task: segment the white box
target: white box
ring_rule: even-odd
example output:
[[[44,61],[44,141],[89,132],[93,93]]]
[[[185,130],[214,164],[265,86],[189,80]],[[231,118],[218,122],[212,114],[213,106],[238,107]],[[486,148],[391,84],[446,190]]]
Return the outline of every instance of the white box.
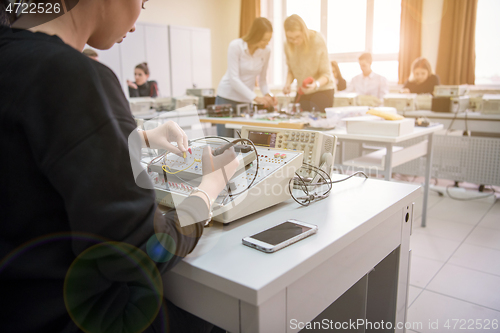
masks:
[[[432,104],[432,100],[433,96],[430,94],[418,94],[416,98],[416,109],[419,110],[431,110]]]
[[[358,106],[358,98],[359,94],[355,93],[337,92],[334,97],[334,107]]]
[[[500,94],[484,94],[482,98],[483,102],[483,106],[482,113],[485,114],[500,114]]]
[[[416,103],[417,94],[413,94],[409,93],[410,94],[385,94],[383,100],[384,106],[389,107],[393,107],[397,109],[397,111],[403,112],[406,111],[415,111],[416,107],[415,105]]]
[[[446,97],[461,96],[465,95],[468,89],[468,85],[436,85],[434,88],[434,94],[432,94],[436,97]]]
[[[346,130],[348,134],[374,135],[395,137],[413,133],[415,121],[415,118],[407,118],[400,120],[385,120],[375,116],[364,116],[362,117],[356,117],[343,119],[346,121]]]

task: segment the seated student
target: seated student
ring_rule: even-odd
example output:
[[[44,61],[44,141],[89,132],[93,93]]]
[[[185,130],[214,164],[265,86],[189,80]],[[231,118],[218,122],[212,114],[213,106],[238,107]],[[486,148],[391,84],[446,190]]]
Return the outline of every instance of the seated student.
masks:
[[[380,75],[373,72],[371,68],[372,60],[372,55],[369,53],[363,53],[358,59],[359,63],[362,73],[354,77],[351,82],[347,88],[346,92],[355,92],[361,95],[370,95],[382,99],[384,95],[389,92],[387,80],[386,78]]]
[[[342,91],[346,89],[347,87],[346,80],[343,78],[338,65],[337,61],[333,60],[334,61],[331,61],[332,70],[336,83],[337,87],[337,91]]]
[[[409,78],[405,83],[402,92],[405,93],[412,93],[423,94],[428,93],[432,94],[434,90],[434,86],[439,85],[440,81],[439,77],[435,74],[433,74],[431,66],[429,62],[426,58],[421,57],[414,60],[411,67],[411,74]]]
[[[86,49],[84,49],[82,53],[88,57],[96,61],[99,61],[98,54],[97,52],[92,49],[88,48]]]
[[[233,149],[229,149],[220,156],[212,156],[208,147],[203,152],[203,177],[199,187],[174,210],[163,212],[157,208],[151,182],[147,173],[139,164],[141,147],[162,148],[180,155],[188,150],[187,136],[178,125],[170,121],[153,129],[138,132],[127,101],[115,74],[107,67],[84,56],[82,51],[86,43],[97,49],[108,49],[121,40],[127,32],[135,30],[135,22],[147,0],[84,0],[66,13],[55,18],[38,12],[9,15],[5,8],[11,3],[7,0],[0,0],[0,21],[14,27],[0,26],[0,155],[8,160],[14,159],[19,163],[0,163],[0,210],[2,214],[0,221],[0,332],[211,332],[213,325],[184,311],[162,297],[161,280],[159,276],[172,268],[195,247],[210,216],[211,204],[239,166]],[[37,3],[61,4],[60,0],[32,0]],[[166,238],[167,249],[157,242]],[[27,187],[34,201],[26,197]]]
[[[136,66],[134,72],[135,82],[127,81],[129,88],[129,95],[131,98],[136,97],[158,97],[159,92],[158,85],[156,81],[148,81],[150,74],[147,62],[145,62]]]

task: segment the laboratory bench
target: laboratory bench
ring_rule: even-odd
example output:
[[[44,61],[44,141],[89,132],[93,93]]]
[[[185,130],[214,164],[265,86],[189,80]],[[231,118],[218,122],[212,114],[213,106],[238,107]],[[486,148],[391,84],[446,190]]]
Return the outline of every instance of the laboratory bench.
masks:
[[[391,180],[393,169],[399,166],[415,160],[420,161],[420,157],[425,157],[424,183],[422,217],[421,222],[422,227],[426,227],[429,188],[430,184],[431,170],[433,151],[433,142],[434,134],[443,129],[442,124],[436,124],[426,127],[415,127],[412,133],[399,136],[386,136],[376,135],[354,134],[347,133],[345,128],[331,130],[324,133],[336,136],[338,140],[338,150],[335,157],[335,167],[344,172],[346,167],[354,171],[364,171],[368,174],[382,172],[385,180]],[[353,155],[355,149],[349,149],[349,144],[354,144],[360,153]],[[350,153],[345,153],[348,149]],[[369,151],[365,154],[365,150]]]
[[[431,122],[435,122],[443,124],[444,128],[449,130],[470,131],[478,134],[478,136],[500,137],[500,114],[483,114],[479,112],[471,112],[471,111],[456,113],[440,112],[436,112],[425,110],[420,110],[418,111],[411,111],[401,112],[402,116],[413,118],[424,117],[428,118]]]
[[[298,332],[301,323],[326,319],[341,323],[351,320],[363,319],[373,322],[405,323],[406,317],[410,256],[410,237],[414,214],[414,203],[420,195],[419,187],[414,185],[354,177],[346,181],[335,184],[329,197],[305,207],[300,206],[291,199],[226,225],[217,223],[206,229],[195,250],[170,271],[163,276],[165,296],[177,306],[230,332]],[[319,229],[317,233],[275,253],[267,254],[243,245],[242,239],[287,220],[294,219],[318,225]],[[333,175],[332,180],[338,180],[346,176]],[[394,332],[404,332],[402,328]]]
[[[424,157],[423,174],[425,178],[421,225],[426,226],[429,187],[431,175],[431,166],[433,150],[433,135],[444,128],[440,123],[427,127],[416,127],[412,133],[396,137],[390,136],[350,134],[344,128],[322,131],[327,134],[334,135],[338,138],[338,150],[335,157],[335,166],[342,171],[350,170],[372,172],[379,173],[380,170],[386,180],[391,180],[393,171],[397,167],[412,161],[420,162],[420,157]],[[202,117],[199,121],[217,124],[224,124],[227,129],[240,129],[245,126],[271,127],[289,129],[308,129],[305,123],[299,122],[299,118],[296,123],[279,120],[270,120],[239,118],[228,118]],[[365,143],[371,148],[377,148],[365,154]]]
[[[420,111],[404,112],[404,117],[426,117],[432,122],[443,123],[444,129],[436,133],[433,144],[434,148],[431,178],[446,179],[459,182],[467,182],[480,185],[493,185],[500,186],[500,114],[482,114],[478,112],[449,113],[426,111]],[[410,175],[423,176],[425,172],[425,158],[407,163],[394,169],[395,172]]]

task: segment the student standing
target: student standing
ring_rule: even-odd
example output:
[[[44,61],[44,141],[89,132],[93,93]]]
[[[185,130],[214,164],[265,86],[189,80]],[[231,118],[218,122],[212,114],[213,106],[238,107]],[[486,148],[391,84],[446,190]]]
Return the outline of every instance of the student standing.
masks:
[[[411,74],[409,78],[405,83],[402,92],[407,93],[412,93],[423,94],[428,93],[433,94],[434,88],[435,86],[440,84],[440,78],[435,74],[433,74],[431,66],[429,62],[426,58],[421,57],[414,60],[411,67]]]
[[[297,88],[301,90],[300,101],[302,109],[308,111],[323,111],[328,107],[332,107],[333,103],[335,84],[330,63],[328,57],[328,53],[325,41],[322,35],[318,32],[308,29],[305,23],[301,17],[295,14],[290,16],[285,20],[284,25],[286,36],[285,51],[288,68],[288,72],[285,85],[283,89],[284,94],[290,94],[291,90],[291,85],[296,78],[297,82]],[[308,82],[303,86],[304,81]]]
[[[158,85],[156,81],[149,81],[150,73],[148,65],[146,62],[140,64],[135,67],[134,72],[135,82],[127,81],[129,89],[129,95],[131,98],[136,97],[158,97],[159,93]]]
[[[361,95],[369,95],[374,96],[381,100],[382,100],[384,95],[386,95],[389,91],[387,80],[386,78],[378,74],[373,72],[371,68],[372,62],[372,55],[369,53],[363,53],[358,59],[359,63],[362,73],[354,77],[347,88],[346,92],[355,92]]]
[[[161,332],[210,332],[212,325],[178,308],[163,298],[161,289],[151,288],[151,284],[193,250],[202,234],[204,223],[209,217],[211,202],[225,186],[224,178],[230,179],[238,164],[233,151],[228,150],[220,156],[212,157],[208,148],[203,153],[203,178],[198,191],[192,194],[176,209],[165,213],[157,209],[151,182],[145,169],[135,178],[133,166],[139,163],[140,147],[163,148],[180,155],[187,150],[187,137],[177,124],[170,122],[148,131],[138,132],[126,99],[116,76],[109,68],[81,54],[86,43],[97,49],[109,49],[129,31],[135,31],[135,22],[146,0],[82,0],[69,11],[58,16],[43,13],[23,14],[19,17],[8,15],[6,9],[10,1],[0,0],[0,22],[7,22],[23,29],[0,26],[0,153],[9,163],[0,164],[0,212],[0,298],[3,306],[0,312],[0,332]],[[159,237],[168,238],[171,244],[165,260],[153,262],[145,253],[151,241],[156,244]],[[44,9],[49,2],[52,8],[62,3],[58,0],[32,0]],[[180,219],[194,224],[180,227]],[[165,254],[166,249],[156,245],[155,250]]]
[[[268,45],[272,37],[273,30],[271,22],[262,16],[254,20],[249,31],[244,37],[234,40],[229,44],[228,53],[228,67],[227,71],[221,80],[217,90],[216,104],[231,104],[235,110],[237,104],[246,103],[253,103],[264,104],[265,107],[275,105],[277,100],[270,93],[266,79],[267,71],[271,50]],[[263,97],[257,96],[254,90],[257,77],[259,78],[259,86]]]

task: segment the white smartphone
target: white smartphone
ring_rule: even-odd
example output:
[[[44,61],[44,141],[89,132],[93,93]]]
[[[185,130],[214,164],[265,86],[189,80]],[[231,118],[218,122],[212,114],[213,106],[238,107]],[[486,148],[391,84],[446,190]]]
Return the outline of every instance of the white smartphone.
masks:
[[[242,239],[243,244],[267,253],[275,252],[285,247],[309,236],[317,232],[318,226],[292,219],[291,219],[251,236],[246,237]]]

